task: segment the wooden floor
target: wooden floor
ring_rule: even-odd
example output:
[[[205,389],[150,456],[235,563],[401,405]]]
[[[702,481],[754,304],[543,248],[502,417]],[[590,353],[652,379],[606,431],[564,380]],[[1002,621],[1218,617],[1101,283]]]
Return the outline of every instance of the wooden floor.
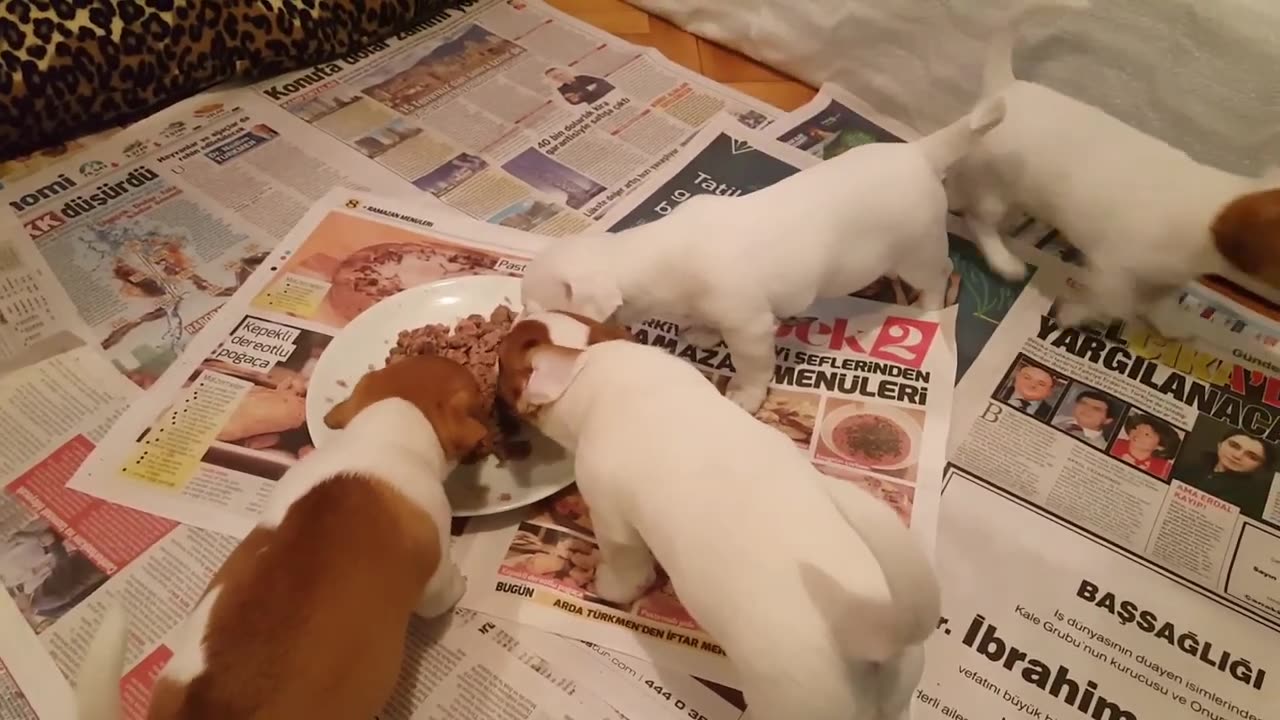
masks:
[[[546,0],[549,4],[588,23],[636,44],[657,49],[673,61],[712,79],[787,111],[797,108],[813,97],[814,90],[746,57],[694,36],[659,18],[651,16],[619,0]]]

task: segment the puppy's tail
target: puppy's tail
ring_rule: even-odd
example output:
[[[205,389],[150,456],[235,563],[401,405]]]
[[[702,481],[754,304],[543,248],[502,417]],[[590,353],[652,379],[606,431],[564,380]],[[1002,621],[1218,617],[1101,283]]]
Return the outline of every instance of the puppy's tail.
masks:
[[[844,617],[836,623],[839,634],[845,644],[847,656],[880,662],[898,656],[904,648],[922,643],[936,628],[941,612],[940,587],[931,563],[917,540],[890,507],[872,494],[855,486],[832,488],[831,495],[841,515],[870,551],[884,575],[890,596],[889,605],[870,608],[863,602],[845,610]]]
[[[120,720],[122,716],[120,692],[120,681],[122,676],[127,635],[128,615],[118,602],[112,604],[103,618],[95,636],[90,645],[80,669],[75,686],[75,698],[77,709],[77,720]]]
[[[1016,80],[1012,66],[1013,50],[1017,31],[1023,23],[1048,11],[1068,8],[1082,10],[1090,7],[1090,0],[1029,0],[1013,11],[989,43],[983,71],[981,97],[988,98],[1001,92]]]
[[[1005,118],[1006,104],[1003,96],[998,95],[982,100],[964,117],[937,131],[915,142],[938,178],[944,177],[951,166],[969,152],[977,140],[999,124]]]

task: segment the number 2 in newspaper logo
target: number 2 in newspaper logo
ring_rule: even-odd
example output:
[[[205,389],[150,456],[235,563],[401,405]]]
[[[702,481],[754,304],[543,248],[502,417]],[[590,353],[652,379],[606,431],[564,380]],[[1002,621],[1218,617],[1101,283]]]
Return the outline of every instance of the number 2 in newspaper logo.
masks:
[[[939,327],[936,323],[913,319],[890,316],[886,319],[873,343],[868,355],[873,358],[906,365],[918,369],[923,365],[928,351]]]

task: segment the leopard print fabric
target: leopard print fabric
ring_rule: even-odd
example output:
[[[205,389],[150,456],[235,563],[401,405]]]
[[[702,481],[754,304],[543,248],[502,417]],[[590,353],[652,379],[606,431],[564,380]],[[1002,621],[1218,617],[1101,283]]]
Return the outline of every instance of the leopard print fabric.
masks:
[[[348,53],[460,4],[457,0],[0,0],[0,161],[63,142],[86,133],[135,120],[219,82],[238,77],[255,79],[323,62]]]

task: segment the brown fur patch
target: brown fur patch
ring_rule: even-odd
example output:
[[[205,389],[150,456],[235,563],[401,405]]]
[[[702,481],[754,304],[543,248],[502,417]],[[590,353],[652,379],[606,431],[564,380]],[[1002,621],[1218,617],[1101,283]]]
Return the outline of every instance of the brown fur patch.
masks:
[[[1274,287],[1280,288],[1280,188],[1240,196],[1224,207],[1215,219],[1211,229],[1214,245],[1226,260],[1237,269]]]
[[[424,355],[411,357],[365,374],[358,382],[348,398],[334,406],[325,416],[325,425],[335,429],[343,428],[364,408],[383,399],[398,397],[415,405],[431,423],[448,458],[456,461],[470,454],[487,436],[487,414],[479,386],[471,373],[458,363],[441,357]]]
[[[549,330],[545,324],[536,320],[522,320],[514,325],[499,347],[499,364],[498,391],[499,399],[512,409],[521,408],[520,398],[532,372],[530,353],[540,346],[552,345]],[[634,340],[633,336],[624,328],[618,325],[598,322],[576,313],[556,311],[580,322],[588,327],[587,346],[615,340]]]
[[[398,677],[408,622],[426,582],[440,564],[443,554],[435,521],[387,484],[357,475],[340,475],[313,488],[290,508],[278,529],[256,528],[233,552],[209,585],[222,591],[213,607],[206,635],[207,670],[186,686],[160,681],[154,693],[148,720],[312,720],[316,718],[371,718],[382,709]]]

